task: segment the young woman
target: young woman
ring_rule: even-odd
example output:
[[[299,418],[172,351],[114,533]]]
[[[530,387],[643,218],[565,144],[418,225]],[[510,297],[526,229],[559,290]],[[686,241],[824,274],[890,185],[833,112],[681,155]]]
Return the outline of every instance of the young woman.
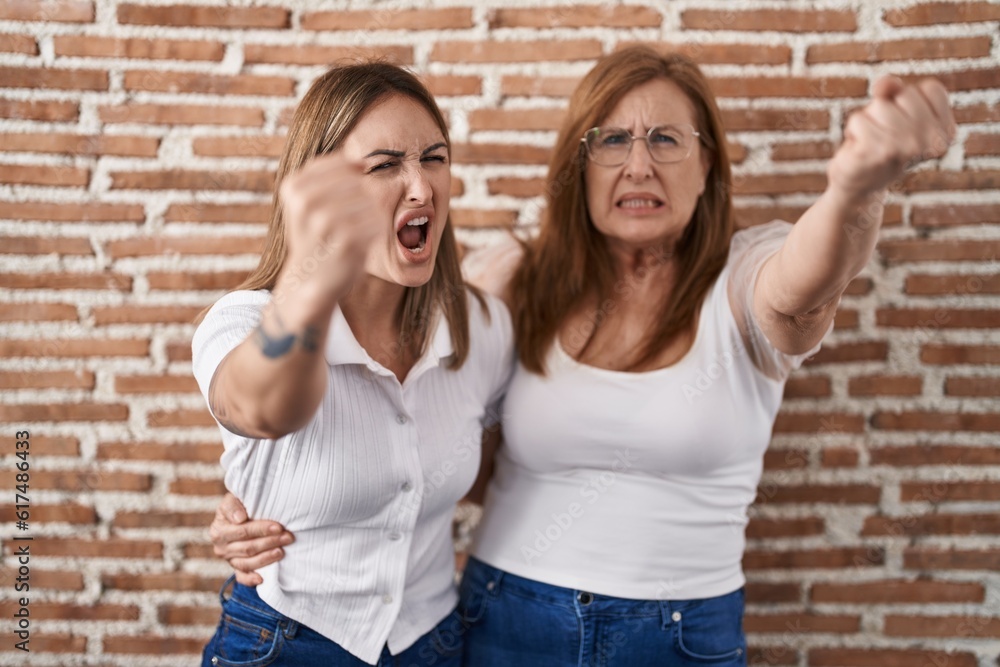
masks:
[[[257,270],[236,290],[215,303],[197,329],[193,342],[193,371],[223,434],[225,483],[253,516],[279,521],[297,533],[285,559],[264,569],[264,583],[255,590],[229,580],[220,594],[223,610],[218,630],[204,650],[203,665],[221,667],[256,665],[457,665],[462,644],[439,630],[456,605],[451,524],[455,503],[470,489],[479,467],[482,429],[491,425],[511,369],[512,332],[509,314],[498,299],[469,291],[461,278],[449,213],[450,169],[447,125],[431,96],[412,74],[390,64],[370,63],[333,69],[314,83],[296,110],[281,163],[266,247]]]
[[[885,189],[912,160],[942,155],[956,130],[943,86],[930,80],[909,87],[890,77],[876,82],[873,101],[847,122],[844,141],[829,165],[827,190],[794,226],[779,221],[734,233],[730,195],[732,186],[724,130],[708,82],[692,61],[643,48],[628,48],[603,58],[578,85],[553,152],[547,183],[547,214],[538,237],[522,249],[516,243],[490,251],[478,263],[476,282],[498,286],[513,309],[519,361],[503,407],[504,446],[498,451],[481,522],[461,586],[460,615],[446,629],[464,638],[466,666],[746,665],[746,644],[742,629],[744,530],[787,375],[815,350],[830,328],[842,292],[869,260],[878,237]],[[276,558],[271,537],[244,542],[270,525],[253,521],[241,535],[224,520],[231,504],[226,501],[215,532],[220,550],[237,569]],[[233,559],[235,546],[252,559]]]

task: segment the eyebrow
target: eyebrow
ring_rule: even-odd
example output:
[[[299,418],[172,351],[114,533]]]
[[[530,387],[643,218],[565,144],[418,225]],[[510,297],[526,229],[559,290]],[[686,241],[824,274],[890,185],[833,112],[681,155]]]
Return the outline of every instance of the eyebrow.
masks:
[[[392,157],[401,158],[405,156],[405,152],[401,151],[396,151],[388,149],[378,149],[365,156],[367,158],[379,155],[383,155]],[[424,156],[433,151],[443,147],[447,147],[447,143],[443,142],[439,142],[423,150],[420,155]]]

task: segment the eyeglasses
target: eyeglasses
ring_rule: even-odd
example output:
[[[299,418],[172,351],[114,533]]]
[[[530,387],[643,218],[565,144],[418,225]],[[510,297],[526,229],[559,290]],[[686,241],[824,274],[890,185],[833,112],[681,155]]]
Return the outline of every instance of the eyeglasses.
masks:
[[[690,155],[696,138],[701,134],[688,124],[670,124],[656,126],[649,129],[645,136],[634,136],[627,130],[611,127],[596,127],[587,131],[581,141],[592,161],[601,166],[618,166],[624,164],[629,157],[633,142],[638,139],[645,141],[651,157],[655,161],[661,163],[673,163],[682,161]]]

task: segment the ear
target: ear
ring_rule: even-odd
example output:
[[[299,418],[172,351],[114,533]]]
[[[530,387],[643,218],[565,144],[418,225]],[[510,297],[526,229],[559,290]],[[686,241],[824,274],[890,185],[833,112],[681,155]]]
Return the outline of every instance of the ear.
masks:
[[[710,171],[714,161],[714,153],[702,145],[699,145],[700,164],[702,172],[702,177],[698,194],[700,196],[703,194],[706,186],[707,177]]]

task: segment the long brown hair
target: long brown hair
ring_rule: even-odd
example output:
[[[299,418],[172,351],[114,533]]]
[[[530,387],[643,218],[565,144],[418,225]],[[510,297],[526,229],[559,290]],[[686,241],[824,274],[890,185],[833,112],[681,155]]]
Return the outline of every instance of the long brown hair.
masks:
[[[369,109],[390,95],[404,95],[422,105],[432,117],[450,146],[448,129],[443,116],[429,91],[414,75],[395,65],[380,61],[369,61],[333,67],[314,82],[298,106],[291,123],[277,174],[267,237],[259,264],[235,290],[272,290],[284,265],[287,253],[282,208],[278,192],[283,179],[316,156],[336,151]],[[466,290],[471,291],[485,308],[480,293],[465,284],[461,274],[457,246],[449,216],[443,231],[431,280],[422,286],[406,288],[398,319],[401,323],[400,346],[422,355],[428,343],[429,329],[435,306],[440,306],[448,323],[455,355],[451,367],[458,368],[465,362],[470,346]]]
[[[588,129],[599,125],[628,91],[653,79],[664,78],[679,86],[693,103],[700,139],[712,159],[704,190],[689,224],[674,249],[678,270],[678,284],[659,307],[659,316],[628,368],[633,370],[653,360],[675,336],[691,327],[704,297],[724,267],[733,230],[731,198],[731,172],[721,117],[707,80],[693,61],[678,54],[661,54],[647,46],[633,46],[602,58],[575,89],[553,152],[546,181],[547,211],[537,238],[526,244],[524,260],[512,279],[513,314],[520,361],[530,371],[545,374],[544,358],[565,322],[589,297],[598,296],[598,304],[613,296],[613,287],[617,278],[605,238],[592,223],[586,205],[584,170],[587,158],[580,139]],[[593,340],[597,326],[591,330],[584,348]]]

